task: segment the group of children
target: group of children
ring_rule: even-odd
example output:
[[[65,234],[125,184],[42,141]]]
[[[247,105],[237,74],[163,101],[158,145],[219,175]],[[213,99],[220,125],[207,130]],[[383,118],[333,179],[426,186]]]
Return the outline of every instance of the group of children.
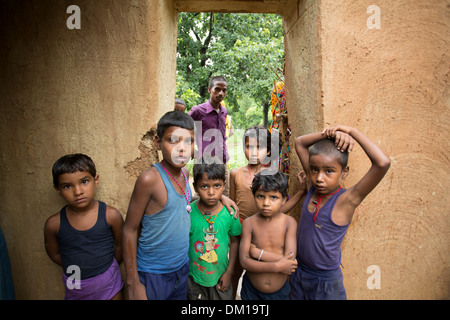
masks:
[[[299,192],[288,197],[288,181],[283,173],[271,170],[264,166],[264,159],[270,155],[273,142],[267,129],[260,127],[249,128],[244,135],[244,151],[249,165],[230,171],[230,181],[226,181],[226,164],[214,157],[197,159],[193,167],[193,193],[189,185],[187,165],[194,151],[194,121],[189,115],[179,111],[170,111],[158,121],[156,143],[163,160],[142,173],[137,179],[131,197],[125,222],[117,210],[95,199],[95,190],[100,180],[94,164],[88,156],[81,154],[68,155],[59,159],[52,168],[54,187],[68,204],[47,220],[45,226],[45,246],[50,259],[62,266],[66,299],[121,299],[123,283],[119,266],[123,259],[126,283],[129,299],[181,300],[186,299],[235,299],[238,281],[245,269],[240,294],[243,300],[298,299],[346,299],[340,267],[341,259],[340,246],[356,208],[381,180],[389,168],[390,161],[383,151],[355,128],[337,125],[319,132],[298,137],[294,144],[304,171],[298,174]],[[341,180],[348,175],[347,159],[355,141],[362,147],[373,165],[360,181],[349,189],[340,187]],[[304,197],[299,224],[287,213]],[[229,182],[229,198],[222,194]]]

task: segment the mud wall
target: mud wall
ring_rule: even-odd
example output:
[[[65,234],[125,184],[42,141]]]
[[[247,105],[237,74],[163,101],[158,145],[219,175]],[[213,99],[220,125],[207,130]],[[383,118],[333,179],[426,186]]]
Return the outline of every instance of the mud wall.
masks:
[[[169,1],[58,1],[3,1],[1,5],[0,33],[1,95],[0,124],[0,173],[1,179],[0,226],[5,234],[11,261],[17,299],[61,299],[63,295],[60,268],[49,259],[44,249],[43,228],[46,218],[65,205],[52,187],[51,166],[61,155],[80,152],[90,155],[96,164],[100,179],[97,198],[117,208],[125,215],[137,173],[151,164],[154,151],[150,149],[151,127],[163,113],[172,108],[175,91],[176,15]],[[67,29],[66,22],[71,15],[65,12],[72,3],[78,5],[81,11],[81,29]]]
[[[446,1],[340,1],[311,1],[292,1],[285,17],[287,69],[286,79],[289,114],[293,136],[320,130],[325,126],[338,123],[356,127],[381,147],[391,158],[391,168],[384,179],[359,207],[342,246],[344,281],[349,299],[448,299],[450,276],[450,233],[449,198],[445,190],[446,181],[450,181],[449,166],[449,143],[446,136],[449,131],[449,75],[450,3]],[[358,146],[349,158],[350,173],[344,184],[348,187],[356,183],[368,170],[370,162]],[[375,12],[369,6],[376,4]]]

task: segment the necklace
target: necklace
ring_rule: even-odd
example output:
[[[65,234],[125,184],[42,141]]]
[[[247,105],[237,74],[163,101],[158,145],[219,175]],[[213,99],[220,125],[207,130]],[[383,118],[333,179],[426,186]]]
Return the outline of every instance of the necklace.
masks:
[[[251,171],[249,165],[250,164],[247,164],[247,168],[250,179],[250,188],[252,187],[253,177],[252,179]],[[258,172],[258,168],[255,173],[255,176]]]
[[[160,161],[161,166],[164,170],[172,179],[176,183],[183,193],[187,203],[186,209],[188,213],[190,213],[192,209],[190,205],[191,200],[191,196],[189,192],[188,180],[185,174],[182,169],[181,171],[184,177],[187,194],[186,193],[185,191],[178,182],[168,170],[166,169],[161,160],[161,163]]]
[[[205,212],[204,214],[202,210],[201,210],[197,200],[197,207],[202,215],[204,219],[205,219],[208,224],[214,224],[214,222],[217,217],[220,210],[222,209],[220,204],[219,203],[219,207],[215,215],[214,214],[214,219],[211,221],[212,216],[210,212]],[[209,216],[209,218],[206,218],[206,216]]]
[[[319,212],[319,206],[322,199],[323,198],[337,193],[341,188],[340,184],[339,187],[335,192],[331,193],[321,196],[317,196],[317,200],[314,200],[312,201],[315,206],[315,208],[314,213],[315,213],[314,217],[314,221],[315,223]]]

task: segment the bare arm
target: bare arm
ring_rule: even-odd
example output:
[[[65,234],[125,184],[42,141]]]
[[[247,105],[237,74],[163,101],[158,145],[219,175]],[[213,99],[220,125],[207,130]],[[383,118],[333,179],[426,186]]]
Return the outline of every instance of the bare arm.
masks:
[[[61,266],[62,266],[61,253],[60,255],[59,244],[57,238],[57,233],[59,229],[59,213],[58,213],[48,218],[45,224],[44,229],[44,238],[45,248],[48,255],[52,261]]]
[[[227,209],[231,216],[232,214],[233,216],[233,208],[234,210],[234,217],[235,219],[239,217],[239,209],[235,202],[228,197],[224,195],[222,195],[220,200],[221,200],[222,203]]]
[[[312,184],[310,178],[309,155],[309,147],[315,143],[319,141],[324,139],[331,138],[331,135],[327,135],[325,131],[321,132],[318,132],[297,137],[295,141],[295,148],[303,168],[307,176],[307,189],[308,191]],[[339,133],[337,139],[336,135],[334,136],[337,149],[344,151],[347,150],[350,152],[353,148],[354,142],[352,138],[347,134],[343,134]]]
[[[125,267],[126,277],[126,283],[128,287],[129,295],[129,299],[147,299],[145,288],[141,283],[139,279],[137,267],[137,262],[136,258],[137,254],[137,239],[138,229],[146,209],[147,205],[150,200],[152,187],[154,185],[155,177],[150,171],[148,171],[140,175],[137,180],[131,197],[123,230],[123,259]]]
[[[243,268],[251,272],[260,273],[268,272],[270,273],[277,272],[283,273],[289,275],[295,270],[297,264],[296,260],[292,260],[292,256],[291,254],[283,256],[277,260],[268,262],[260,261],[253,259],[250,255],[250,250],[252,234],[251,219],[247,217],[244,221],[242,225],[242,232],[239,252],[240,262]]]
[[[372,164],[371,168],[369,170],[357,184],[346,191],[346,196],[354,210],[376,186],[382,179],[390,167],[390,160],[378,146],[356,129],[350,127],[339,125],[335,126],[324,130],[324,134],[332,138],[335,138],[338,144],[338,140],[339,132],[343,132],[354,138],[362,148],[370,160]]]
[[[274,262],[280,260],[283,256],[287,256],[291,259],[295,259],[297,250],[297,224],[294,218],[288,216],[287,227],[285,238],[284,255],[282,254],[266,251],[268,250],[262,251],[262,249],[258,248],[253,244],[250,245],[250,256],[254,259],[266,262]]]
[[[236,174],[238,169],[234,169],[230,172],[229,193],[229,198],[235,202],[236,200],[236,186],[235,188]]]
[[[229,287],[231,283],[231,279],[233,272],[235,264],[238,258],[239,240],[239,236],[230,236],[229,255],[229,261],[228,266],[226,270],[222,276],[220,278],[217,285],[219,290],[223,292],[227,290],[228,290]]]
[[[298,175],[297,173],[297,178],[299,182],[299,191],[293,196],[283,205],[281,206],[280,211],[284,213],[287,213],[292,210],[295,205],[300,201],[303,196],[307,191],[306,186],[306,176],[302,170]]]
[[[122,236],[123,226],[124,222],[122,217],[118,210],[112,207],[108,206],[107,207],[106,215],[107,223],[111,226],[114,237],[115,247],[114,252],[114,256],[116,260],[119,264],[121,263],[123,258],[122,245]]]

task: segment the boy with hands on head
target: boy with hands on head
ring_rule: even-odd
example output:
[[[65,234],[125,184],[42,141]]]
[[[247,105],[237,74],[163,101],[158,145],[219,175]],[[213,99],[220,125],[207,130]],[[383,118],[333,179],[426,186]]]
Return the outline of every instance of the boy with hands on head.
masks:
[[[297,138],[295,144],[296,151],[307,176],[307,184],[308,192],[303,203],[301,216],[298,227],[297,252],[299,266],[291,278],[291,299],[346,299],[346,295],[340,268],[341,258],[341,245],[356,208],[383,178],[390,166],[390,160],[379,147],[356,129],[341,125],[336,125],[320,132],[304,135]],[[353,149],[354,141],[358,142],[372,163],[371,167],[358,183],[346,190],[340,186],[341,180],[347,176],[349,170],[347,166],[348,152]]]

